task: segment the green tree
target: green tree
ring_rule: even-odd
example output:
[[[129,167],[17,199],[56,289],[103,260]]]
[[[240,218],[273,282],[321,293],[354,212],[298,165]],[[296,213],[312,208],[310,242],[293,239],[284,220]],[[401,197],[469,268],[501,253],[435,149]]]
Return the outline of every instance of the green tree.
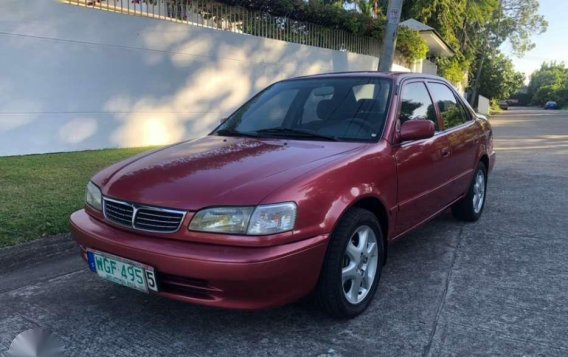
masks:
[[[493,19],[493,15],[498,5],[498,0],[416,0],[405,2],[402,15],[403,19],[414,18],[436,29],[444,39],[455,50],[455,56],[450,58],[441,58],[438,63],[440,70],[440,74],[455,83],[461,82],[464,78],[475,58],[483,35],[483,31]]]
[[[568,104],[568,69],[564,63],[560,63],[552,62],[548,63],[544,62],[539,69],[532,74],[528,88],[528,94],[531,99],[531,102],[536,105],[544,105],[548,100],[553,100],[559,103],[559,105],[563,106]]]
[[[417,60],[423,59],[427,56],[429,49],[426,42],[422,38],[419,33],[413,30],[403,27],[402,26],[399,30],[397,39],[396,50],[404,56],[407,60],[411,62]]]
[[[522,87],[525,79],[524,74],[515,71],[512,61],[503,54],[499,52],[496,52],[487,57],[480,78],[480,87],[479,94],[480,94],[490,99],[501,100],[508,99]]]
[[[539,0],[502,0],[502,22],[498,30],[497,36],[504,41],[509,40],[515,53],[520,56],[534,48],[533,36],[541,34],[547,30],[548,23],[543,16],[538,14],[539,8]]]
[[[495,51],[504,41],[509,40],[516,55],[521,56],[535,46],[531,39],[533,35],[540,34],[546,31],[548,24],[544,18],[538,14],[539,4],[538,0],[499,0],[499,5],[495,15],[495,20],[488,23],[485,35],[480,43],[479,49],[480,61],[478,61],[476,75],[473,80],[470,95],[470,103],[475,104],[477,100],[477,95],[481,82],[481,76],[483,69],[484,63],[488,53]]]
[[[504,42],[508,40],[511,44],[516,54],[521,55],[533,47],[532,36],[544,32],[547,27],[547,23],[543,17],[538,14],[539,5],[538,0],[416,0],[405,2],[402,15],[403,19],[414,18],[436,29],[455,51],[456,55],[451,58],[440,59],[438,64],[442,75],[454,82],[460,82],[469,71],[471,84],[474,93],[480,86],[480,79],[487,54],[492,53]]]

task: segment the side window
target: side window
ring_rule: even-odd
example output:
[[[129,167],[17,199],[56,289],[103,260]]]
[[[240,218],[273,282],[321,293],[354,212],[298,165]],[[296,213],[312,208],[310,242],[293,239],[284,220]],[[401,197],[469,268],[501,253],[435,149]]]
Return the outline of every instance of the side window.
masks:
[[[453,92],[446,85],[439,83],[429,83],[430,89],[439,109],[446,129],[460,125],[468,121],[468,117],[462,104],[458,101]]]
[[[401,124],[409,120],[429,120],[433,121],[437,131],[438,129],[438,124],[435,109],[432,100],[424,83],[420,82],[410,83],[411,84],[404,85],[401,96],[401,105],[399,117]]]

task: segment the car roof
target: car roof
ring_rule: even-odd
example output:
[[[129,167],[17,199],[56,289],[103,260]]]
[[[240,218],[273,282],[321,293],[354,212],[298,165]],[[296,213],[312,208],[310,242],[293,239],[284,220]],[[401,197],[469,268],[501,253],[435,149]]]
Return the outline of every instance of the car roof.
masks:
[[[411,78],[427,78],[446,81],[442,77],[434,75],[420,73],[408,72],[401,72],[393,71],[389,72],[367,71],[348,71],[344,72],[336,72],[319,74],[296,77],[287,80],[308,79],[315,79],[338,78],[363,77],[375,77],[396,79]]]

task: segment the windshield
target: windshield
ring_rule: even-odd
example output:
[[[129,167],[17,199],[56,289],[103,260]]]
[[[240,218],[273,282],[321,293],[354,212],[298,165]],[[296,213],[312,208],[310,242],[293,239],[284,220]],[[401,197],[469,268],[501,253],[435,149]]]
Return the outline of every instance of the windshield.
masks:
[[[325,78],[320,79],[303,79],[280,82],[271,86],[256,96],[230,116],[213,134],[219,135],[273,137],[282,137],[306,140],[369,141],[376,141],[381,135],[387,114],[391,91],[391,80],[384,78]]]

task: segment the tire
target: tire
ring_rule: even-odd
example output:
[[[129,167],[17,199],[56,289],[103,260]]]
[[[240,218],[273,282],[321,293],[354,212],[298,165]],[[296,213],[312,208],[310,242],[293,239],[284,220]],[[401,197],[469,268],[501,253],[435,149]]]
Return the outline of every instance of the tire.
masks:
[[[472,182],[469,187],[467,195],[461,200],[452,206],[452,212],[454,217],[459,220],[469,222],[474,222],[479,219],[485,206],[487,187],[487,169],[484,163],[480,162],[475,172]],[[481,202],[473,198],[478,198],[481,193]],[[483,182],[479,182],[481,175]]]
[[[365,209],[357,208],[351,208],[344,215],[331,235],[325,259],[315,293],[316,301],[327,313],[336,318],[345,319],[352,318],[360,314],[368,307],[376,292],[382,269],[384,256],[383,237],[380,225],[375,215]],[[371,243],[375,243],[373,249]],[[364,249],[366,253],[361,253]]]

